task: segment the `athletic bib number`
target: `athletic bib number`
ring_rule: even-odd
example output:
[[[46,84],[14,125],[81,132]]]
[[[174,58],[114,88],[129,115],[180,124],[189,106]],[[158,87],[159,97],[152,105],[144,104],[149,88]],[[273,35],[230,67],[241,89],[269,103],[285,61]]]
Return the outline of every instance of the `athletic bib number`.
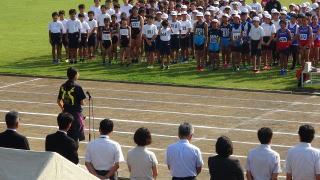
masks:
[[[217,37],[215,35],[211,35],[210,38],[210,43],[217,43],[218,41],[217,42]]]
[[[102,36],[102,40],[111,40],[111,35],[109,34],[103,34]]]
[[[224,29],[222,32],[223,32],[223,37],[228,37],[229,35],[229,31]]]
[[[132,28],[140,28],[140,22],[132,22],[131,24]]]
[[[279,40],[279,42],[287,42],[287,38],[285,37],[280,37]]]
[[[120,29],[120,35],[127,36],[128,36],[129,32],[128,29]]]
[[[233,39],[236,40],[240,37],[240,33],[233,33]]]
[[[307,34],[300,34],[300,40],[307,40]]]

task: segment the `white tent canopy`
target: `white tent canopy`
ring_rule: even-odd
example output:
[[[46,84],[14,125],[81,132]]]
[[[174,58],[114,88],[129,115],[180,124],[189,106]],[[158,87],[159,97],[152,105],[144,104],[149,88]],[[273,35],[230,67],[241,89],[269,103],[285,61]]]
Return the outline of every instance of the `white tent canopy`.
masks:
[[[60,155],[56,153],[48,152],[39,152],[19,150],[12,149],[0,148],[0,180],[23,180],[21,179],[29,180],[78,180],[82,179],[89,180],[96,180],[99,179],[90,174],[78,166],[74,164]]]

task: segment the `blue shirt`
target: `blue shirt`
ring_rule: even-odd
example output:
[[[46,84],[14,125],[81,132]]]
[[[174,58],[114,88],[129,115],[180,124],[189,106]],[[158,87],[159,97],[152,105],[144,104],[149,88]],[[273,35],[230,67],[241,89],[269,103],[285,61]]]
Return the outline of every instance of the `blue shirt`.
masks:
[[[174,177],[193,177],[197,176],[197,172],[195,168],[203,166],[203,162],[200,149],[194,145],[190,144],[188,140],[180,140],[180,141],[174,144],[168,146],[167,151],[166,160],[166,164],[171,167],[170,168],[171,175]]]

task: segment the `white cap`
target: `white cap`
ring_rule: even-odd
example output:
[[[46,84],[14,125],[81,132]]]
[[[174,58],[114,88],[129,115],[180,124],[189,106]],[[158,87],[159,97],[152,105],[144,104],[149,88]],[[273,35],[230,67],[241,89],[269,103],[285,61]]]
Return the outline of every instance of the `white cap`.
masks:
[[[234,18],[239,18],[240,20],[240,16],[237,14],[232,17]]]
[[[231,17],[227,14],[225,13],[221,15],[223,16],[221,17],[227,17],[227,18]]]
[[[224,9],[228,8],[231,9],[231,7],[229,6],[225,6]]]
[[[229,2],[229,0],[223,0],[223,2]]]
[[[319,0],[316,2],[320,2],[320,0]]]
[[[283,10],[279,13],[282,14],[287,14],[287,12]]]
[[[260,18],[257,16],[256,15],[253,19],[253,21],[259,21],[260,23]]]
[[[197,9],[203,9],[203,7],[202,6],[198,6]]]
[[[213,19],[211,22],[219,23],[220,22],[216,19]]]
[[[264,11],[263,14],[264,15],[266,15],[270,13],[268,11]]]
[[[187,6],[186,5],[182,5],[181,8],[183,9],[187,9]]]
[[[261,20],[263,18],[262,14],[258,14],[258,16]]]
[[[238,11],[232,10],[231,13],[231,15],[234,15],[239,14]]]
[[[292,2],[289,6],[289,7],[292,6],[297,6],[293,3]]]
[[[210,6],[206,9],[209,11],[214,11],[215,7],[211,6]]]
[[[162,14],[162,12],[161,11],[157,11],[156,14]]]
[[[230,6],[237,5],[239,4],[235,2],[232,2],[231,1]]]
[[[310,4],[309,2],[305,2],[305,3],[309,8]]]
[[[168,15],[165,13],[164,12],[161,16],[162,19],[168,19]]]
[[[266,14],[265,17],[265,18],[270,19],[271,19],[271,15],[270,14]]]
[[[186,15],[189,14],[185,11],[182,11],[181,14],[182,15]]]
[[[284,6],[284,7],[281,8],[281,10],[286,11],[288,10],[288,8]]]
[[[176,11],[172,11],[171,14],[172,16],[176,16],[177,14],[177,12]]]
[[[280,12],[276,9],[272,9],[271,11],[272,15],[274,13],[278,13]]]
[[[218,1],[214,1],[214,5],[219,5],[219,2]]]
[[[313,3],[311,7],[313,10],[319,8],[319,4],[317,3]]]
[[[243,13],[249,13],[248,9],[246,8],[245,8],[240,12]]]
[[[179,13],[178,12],[177,16],[181,16],[183,14]]]
[[[202,12],[198,12],[196,16],[197,17],[203,17],[203,13]]]
[[[307,8],[308,7],[306,3],[302,3],[301,6],[303,8]]]
[[[208,11],[206,11],[204,15],[206,16],[207,15],[211,16],[211,13]]]
[[[215,6],[213,11],[215,12],[219,12],[221,10],[217,7],[216,8]]]
[[[198,13],[198,10],[193,10],[192,13]]]

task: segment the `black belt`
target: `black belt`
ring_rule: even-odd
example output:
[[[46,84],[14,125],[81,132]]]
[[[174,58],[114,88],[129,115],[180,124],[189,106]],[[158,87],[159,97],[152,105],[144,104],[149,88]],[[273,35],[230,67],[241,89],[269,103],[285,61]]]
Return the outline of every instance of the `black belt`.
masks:
[[[196,180],[196,177],[173,177],[172,180]]]

